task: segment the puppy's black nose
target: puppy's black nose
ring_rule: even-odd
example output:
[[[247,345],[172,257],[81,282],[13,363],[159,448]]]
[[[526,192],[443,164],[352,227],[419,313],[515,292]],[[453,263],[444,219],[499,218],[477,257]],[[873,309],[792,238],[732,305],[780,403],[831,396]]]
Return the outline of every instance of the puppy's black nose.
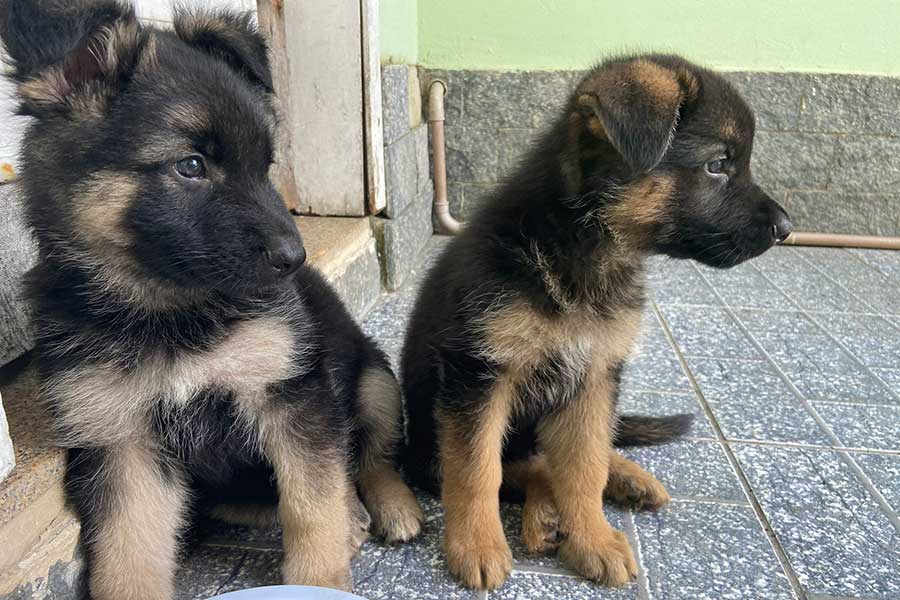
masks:
[[[281,239],[275,242],[270,249],[265,250],[265,255],[268,262],[277,273],[282,276],[287,276],[295,272],[306,261],[306,253],[303,246],[291,240]]]
[[[786,240],[793,230],[793,226],[787,214],[783,210],[779,210],[776,214],[774,222],[772,226],[772,235],[776,243],[780,243]]]

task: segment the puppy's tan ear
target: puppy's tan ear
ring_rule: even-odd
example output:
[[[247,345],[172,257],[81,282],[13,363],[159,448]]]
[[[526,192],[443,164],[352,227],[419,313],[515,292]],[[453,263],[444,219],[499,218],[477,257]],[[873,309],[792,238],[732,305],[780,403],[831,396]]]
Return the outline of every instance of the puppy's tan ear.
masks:
[[[274,91],[271,71],[267,53],[267,43],[254,24],[250,14],[223,10],[200,10],[188,9],[183,6],[176,6],[174,25],[176,33],[184,42],[216,57],[225,62],[252,83],[261,87],[270,94]]]
[[[696,80],[692,74],[673,70],[644,58],[608,63],[595,70],[580,84],[576,92],[576,106],[583,116],[591,133],[598,138],[607,140],[621,156],[628,166],[638,173],[647,173],[657,166],[669,148],[677,126],[681,107],[687,96],[696,92]]]
[[[69,3],[56,0],[36,0],[28,2],[13,2],[8,5],[2,30],[3,41],[10,55],[13,68],[11,78],[17,82],[21,113],[41,117],[49,114],[78,112],[100,114],[107,108],[110,99],[122,89],[137,63],[142,44],[142,32],[132,9],[114,0],[97,0]]]

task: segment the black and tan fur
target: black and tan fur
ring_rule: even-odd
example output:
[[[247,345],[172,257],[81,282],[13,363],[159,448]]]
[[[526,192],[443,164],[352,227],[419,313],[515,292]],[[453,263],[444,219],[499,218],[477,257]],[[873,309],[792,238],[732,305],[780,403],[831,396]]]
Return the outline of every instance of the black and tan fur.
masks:
[[[277,517],[284,529],[283,577],[287,583],[350,587],[350,560],[369,527],[390,543],[416,536],[424,516],[392,464],[401,431],[400,389],[383,352],[363,334],[321,275],[305,266],[302,239],[269,178],[275,122],[266,45],[246,15],[223,12],[177,12],[174,32],[140,26],[131,8],[114,0],[3,0],[0,33],[10,56],[23,114],[34,117],[23,143],[22,174],[28,220],[39,243],[40,257],[27,282],[43,396],[55,418],[61,444],[69,449],[65,481],[69,501],[80,519],[91,595],[98,600],[171,598],[181,535],[195,512],[206,509],[221,517],[263,522]]]
[[[659,508],[670,498],[656,478],[614,451],[614,445],[663,442],[685,431],[689,417],[654,418],[616,414],[620,373],[636,338],[645,304],[644,257],[658,253],[726,268],[762,253],[791,231],[785,212],[752,182],[749,164],[755,125],[751,111],[723,78],[674,56],[650,55],[609,60],[592,70],[573,92],[562,114],[447,248],[425,280],[407,334],[401,371],[408,412],[407,473],[421,486],[440,491],[446,514],[445,547],[449,568],[466,586],[491,589],[503,583],[512,565],[497,509],[501,485],[525,495],[522,536],[532,551],[558,548],[563,559],[584,576],[611,585],[622,585],[636,576],[636,562],[624,535],[610,526],[602,514],[603,498],[635,507]]]

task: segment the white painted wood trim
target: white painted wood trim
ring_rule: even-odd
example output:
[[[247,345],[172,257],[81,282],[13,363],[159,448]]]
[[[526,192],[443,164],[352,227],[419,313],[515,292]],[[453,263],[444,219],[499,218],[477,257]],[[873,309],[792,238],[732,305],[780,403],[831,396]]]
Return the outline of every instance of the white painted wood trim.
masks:
[[[15,456],[11,438],[10,439],[8,424],[5,414],[2,402],[2,396],[0,396],[0,481],[3,481],[9,474],[15,466]]]
[[[385,168],[380,57],[380,37],[379,0],[361,0],[363,78],[365,143],[366,189],[367,204],[370,214],[377,214],[386,207]]]

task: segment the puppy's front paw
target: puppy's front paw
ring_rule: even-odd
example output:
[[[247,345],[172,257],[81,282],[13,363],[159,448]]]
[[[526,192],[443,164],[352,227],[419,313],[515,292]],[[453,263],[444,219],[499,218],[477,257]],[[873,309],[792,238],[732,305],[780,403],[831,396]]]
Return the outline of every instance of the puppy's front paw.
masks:
[[[610,528],[605,532],[588,537],[581,534],[573,534],[560,544],[559,555],[571,567],[585,577],[613,587],[622,586],[635,578],[637,574],[637,564],[629,544],[623,533]]]
[[[512,569],[512,554],[501,532],[499,539],[480,539],[474,538],[452,540],[448,538],[445,542],[445,550],[449,569],[453,575],[459,579],[463,585],[470,588],[490,590],[498,587],[505,581]]]
[[[346,567],[342,565],[327,572],[310,572],[308,565],[289,564],[287,560],[283,566],[284,574],[284,583],[288,585],[303,585],[328,588],[350,592],[352,588],[352,578],[349,563]]]

